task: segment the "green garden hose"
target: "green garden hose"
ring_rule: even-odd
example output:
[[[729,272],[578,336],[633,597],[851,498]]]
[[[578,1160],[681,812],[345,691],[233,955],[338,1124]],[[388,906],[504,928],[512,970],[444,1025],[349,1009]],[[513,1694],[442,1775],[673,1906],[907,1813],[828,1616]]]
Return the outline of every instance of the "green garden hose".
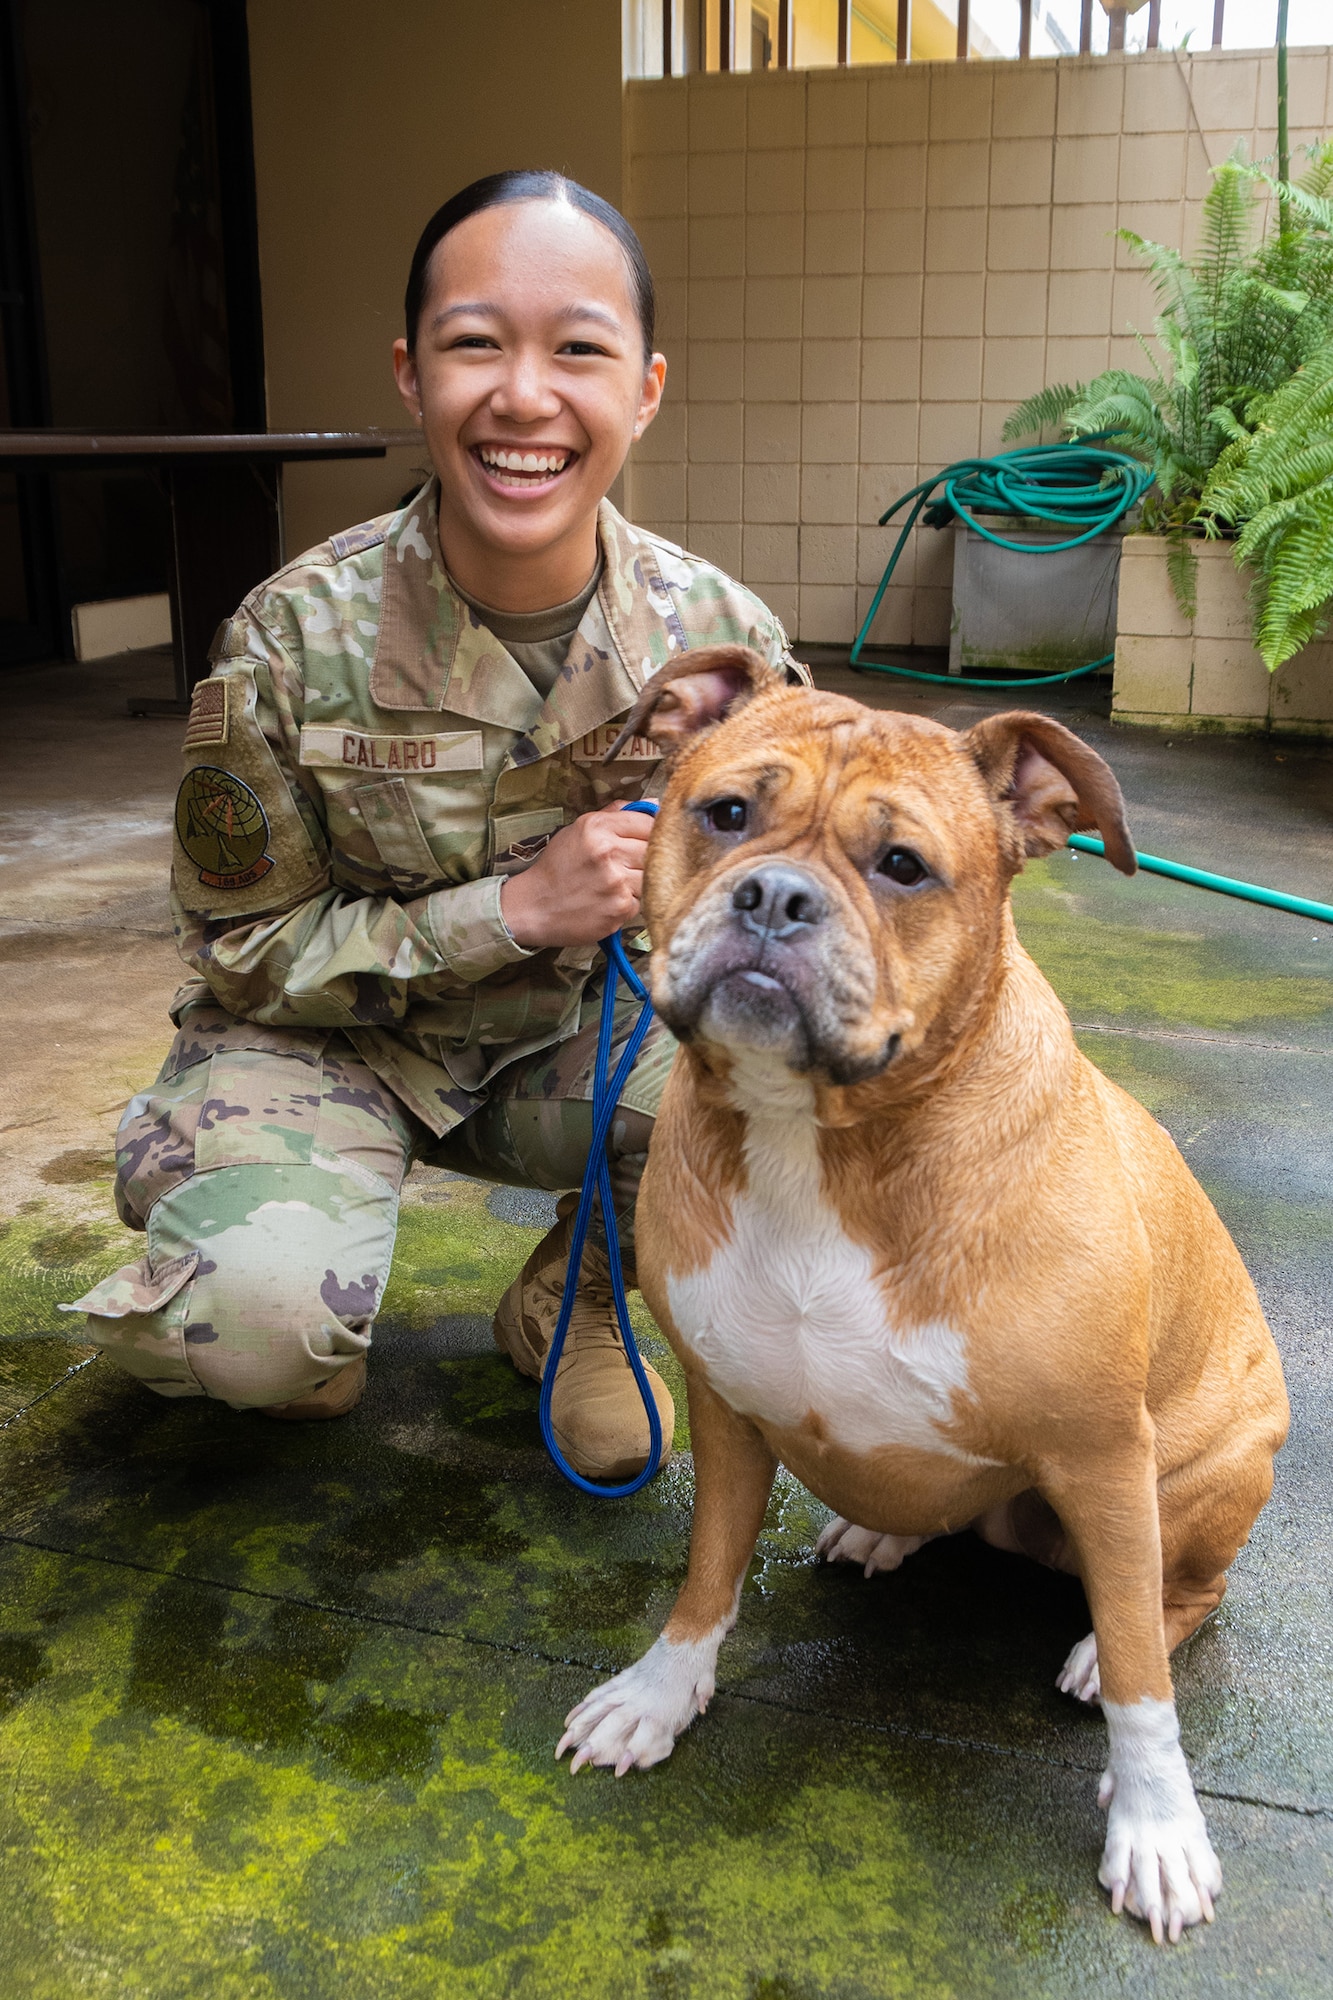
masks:
[[[1333,925],[1333,906],[1222,876],[1148,854],[1138,853],[1137,860],[1140,869],[1194,886]],[[1073,849],[1104,858],[1104,842],[1099,838],[1074,833],[1068,836],[1067,845]]]
[[[924,510],[925,525],[940,529],[957,517],[992,544],[1024,554],[1053,553],[1076,547],[1115,526],[1152,485],[1153,474],[1135,458],[1083,441],[1019,449],[993,457],[959,460],[905,493],[879,519],[882,527],[908,503],[912,504],[869,610],[849,655],[851,668],[948,686],[1022,688],[1072,680],[1111,664],[1113,653],[1071,671],[1007,681],[934,674],[864,660],[860,657],[872,623],[909,536]],[[1075,531],[1065,540],[1038,543],[1013,541],[982,525],[976,514],[1043,520]],[[942,484],[944,493],[932,500],[930,496]]]

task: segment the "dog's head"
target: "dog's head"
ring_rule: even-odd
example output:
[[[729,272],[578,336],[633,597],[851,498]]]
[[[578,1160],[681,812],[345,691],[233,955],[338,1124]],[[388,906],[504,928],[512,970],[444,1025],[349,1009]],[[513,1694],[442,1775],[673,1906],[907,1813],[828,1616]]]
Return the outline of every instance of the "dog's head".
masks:
[[[999,713],[962,734],[928,720],[870,709],[841,697],[790,688],[760,656],[741,646],[686,652],[647,682],[626,728],[673,753],[668,786],[649,851],[643,903],[653,944],[653,996],[658,1012],[682,1041],[708,1052],[754,1050],[839,1091],[884,1079],[875,1099],[931,1074],[969,1029],[999,975],[1010,881],[1029,857],[1053,851],[1077,828],[1098,830],[1113,864],[1128,874],[1136,867],[1120,790],[1104,760],[1059,723],[1030,712]]]

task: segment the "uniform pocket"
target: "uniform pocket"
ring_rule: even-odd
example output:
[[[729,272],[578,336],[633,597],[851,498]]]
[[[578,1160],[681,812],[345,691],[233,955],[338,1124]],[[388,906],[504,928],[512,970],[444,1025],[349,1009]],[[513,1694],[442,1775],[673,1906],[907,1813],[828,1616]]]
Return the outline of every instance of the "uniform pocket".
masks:
[[[394,884],[412,894],[419,894],[441,880],[441,872],[427,841],[404,780],[399,776],[357,786],[352,793],[362,816],[363,825]]]
[[[58,1311],[69,1313],[85,1313],[104,1318],[118,1319],[134,1315],[150,1315],[159,1311],[174,1298],[193,1276],[200,1261],[200,1253],[196,1250],[153,1267],[148,1256],[121,1268],[95,1286],[77,1302],[58,1305]]]
[[[543,850],[554,833],[561,830],[565,822],[564,811],[558,807],[532,810],[496,816],[492,819],[491,858],[490,872],[508,874],[519,870],[531,863]]]
[[[237,1018],[212,1001],[190,1007],[182,1018],[180,1028],[156,1083],[164,1084],[181,1072],[224,1052],[255,1051],[293,1058],[310,1066],[318,1063],[333,1030],[326,1028],[271,1027]]]
[[[196,1173],[245,1164],[308,1165],[321,1101],[323,1071],[266,1051],[241,1049],[221,1052],[212,1059],[195,1137],[194,1164]]]

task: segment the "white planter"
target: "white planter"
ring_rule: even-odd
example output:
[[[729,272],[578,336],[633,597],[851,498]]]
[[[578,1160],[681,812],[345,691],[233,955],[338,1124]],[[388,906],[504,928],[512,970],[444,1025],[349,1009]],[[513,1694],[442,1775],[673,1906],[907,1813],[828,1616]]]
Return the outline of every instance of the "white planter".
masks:
[[[1198,585],[1197,614],[1192,623],[1183,616],[1173,596],[1166,568],[1167,541],[1157,536],[1127,535],[1122,546],[1112,713],[1120,721],[1185,731],[1264,731],[1333,736],[1333,636],[1311,644],[1270,676],[1251,641],[1251,616],[1246,578],[1236,570],[1229,544],[1196,543]]]

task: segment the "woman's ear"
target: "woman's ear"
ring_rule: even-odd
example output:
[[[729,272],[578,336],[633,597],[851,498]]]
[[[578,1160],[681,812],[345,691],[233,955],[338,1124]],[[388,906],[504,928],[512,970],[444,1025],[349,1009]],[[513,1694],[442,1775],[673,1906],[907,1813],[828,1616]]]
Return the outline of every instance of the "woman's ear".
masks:
[[[655,673],[644,686],[619,737],[606,754],[605,762],[615,758],[629,738],[643,735],[669,753],[748,702],[758,693],[785,686],[783,675],[754,650],[740,645],[723,645],[682,652]]]
[[[1136,871],[1137,859],[1127,824],[1122,793],[1113,773],[1098,753],[1062,725],[1038,713],[1018,711],[992,716],[965,733],[961,742],[978,767],[1006,824],[1017,834],[1015,868],[1022,866],[1022,858],[1043,855],[1064,845],[1071,831],[1097,831],[1104,843],[1106,859],[1126,876]]]
[[[655,352],[646,366],[639,406],[634,425],[633,437],[636,442],[655,418],[662,400],[667,372],[667,363],[663,354]]]
[[[399,337],[393,342],[392,357],[397,388],[405,407],[418,425],[422,422],[422,411],[419,378],[415,359],[408,346],[406,339]]]

